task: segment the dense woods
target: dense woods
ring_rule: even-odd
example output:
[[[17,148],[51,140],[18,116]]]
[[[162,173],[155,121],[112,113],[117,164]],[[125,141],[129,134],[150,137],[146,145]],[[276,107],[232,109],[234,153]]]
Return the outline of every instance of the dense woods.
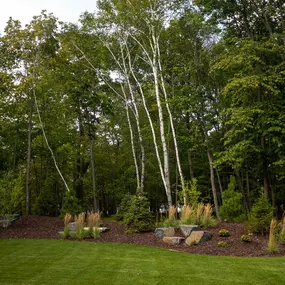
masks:
[[[15,19],[10,18],[0,41],[0,214],[11,213],[51,215],[59,215],[65,198],[85,209],[102,211],[106,215],[115,213],[125,194],[144,193],[150,202],[151,211],[156,211],[161,204],[188,204],[195,193],[200,201],[213,204],[218,218],[220,209],[223,217],[238,216],[248,213],[262,196],[271,203],[277,215],[283,215],[285,199],[285,5],[282,0],[266,1],[207,0],[185,1],[140,0],[136,1],[100,0],[95,13],[82,13],[79,24],[63,23],[52,14],[44,11],[24,27]],[[227,205],[233,210],[225,216]]]

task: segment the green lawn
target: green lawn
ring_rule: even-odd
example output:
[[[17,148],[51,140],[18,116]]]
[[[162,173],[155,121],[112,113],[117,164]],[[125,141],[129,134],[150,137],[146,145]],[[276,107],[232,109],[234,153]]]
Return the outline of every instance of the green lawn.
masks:
[[[142,284],[180,285],[187,284],[219,284],[242,284],[246,285],[255,284],[266,285],[273,284],[280,285],[285,284],[285,257],[271,258],[247,258],[217,257],[187,254],[141,246],[120,245],[96,243],[88,243],[54,240],[13,240],[1,239],[0,244],[0,284],[11,285],[9,284],[43,285],[64,284],[68,285],[115,284],[131,285]]]

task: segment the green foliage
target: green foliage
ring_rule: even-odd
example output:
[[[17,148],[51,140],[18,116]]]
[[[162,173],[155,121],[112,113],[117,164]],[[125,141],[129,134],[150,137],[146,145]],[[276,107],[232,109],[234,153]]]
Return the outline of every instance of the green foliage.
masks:
[[[281,225],[281,230],[279,234],[279,241],[284,244],[285,244],[285,217],[283,217]]]
[[[66,192],[66,195],[65,195],[61,211],[60,210],[61,214],[60,216],[63,218],[67,212],[71,214],[71,216],[75,216],[82,212],[82,209],[76,197],[73,196],[70,192]]]
[[[178,227],[179,223],[174,216],[170,217],[169,217],[162,222],[162,226],[165,227]]]
[[[242,235],[241,237],[241,241],[246,242],[250,242],[251,240],[250,236],[246,235]]]
[[[71,235],[69,228],[66,226],[65,225],[63,233],[63,237],[64,239],[68,239]]]
[[[220,208],[220,215],[223,220],[232,221],[242,221],[242,219],[246,217],[242,207],[242,194],[236,191],[235,190],[235,186],[236,184],[234,175],[230,177],[230,182],[227,190],[223,192],[223,204]]]
[[[118,213],[116,215],[116,220],[118,221],[122,221],[125,213],[127,212],[130,207],[131,203],[132,195],[128,193],[127,194],[126,193],[121,201],[120,205],[118,209]]]
[[[227,247],[230,245],[228,243],[224,241],[220,241],[219,243],[218,241],[218,246],[223,247]]]
[[[24,179],[23,175],[19,174],[17,178],[12,176],[12,175],[7,174],[4,178],[0,179],[0,215],[9,214],[23,214],[25,211],[25,196]]]
[[[199,200],[201,193],[198,189],[198,180],[195,178],[190,181],[185,181],[185,188],[183,189],[181,194],[183,194],[182,196],[186,195],[186,204],[195,207],[198,205]],[[183,196],[179,199],[182,200]]]
[[[219,232],[219,236],[224,237],[228,237],[230,235],[228,230],[225,229],[221,229]]]
[[[152,230],[154,226],[152,214],[149,211],[149,202],[145,196],[141,195],[135,195],[131,197],[131,202],[128,211],[124,214],[123,223],[124,224],[128,226],[130,228],[138,231],[139,232]]]
[[[248,230],[252,232],[255,232],[263,234],[269,232],[270,227],[270,223],[273,216],[273,209],[269,202],[265,199],[264,194],[262,194],[258,200],[254,205],[250,213],[248,223],[247,221]]]

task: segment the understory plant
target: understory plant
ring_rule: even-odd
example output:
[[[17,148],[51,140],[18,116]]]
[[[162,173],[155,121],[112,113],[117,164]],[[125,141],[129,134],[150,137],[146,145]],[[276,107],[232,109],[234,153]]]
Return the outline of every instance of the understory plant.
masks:
[[[85,217],[85,213],[81,212],[83,213],[81,213],[77,216],[75,218],[76,225],[75,230],[75,237],[80,240],[82,240],[85,236],[84,225]]]
[[[176,214],[176,210],[177,210],[175,206],[170,206],[168,213],[168,218],[163,221],[163,226],[166,227],[177,226]]]
[[[250,242],[251,240],[250,236],[246,235],[242,235],[241,237],[241,241],[246,242]]]
[[[182,207],[180,223],[183,224],[193,224],[208,227],[212,227],[217,225],[217,220],[212,216],[213,210],[212,206],[209,204],[198,203],[196,207],[187,205]]]
[[[228,237],[230,235],[228,230],[225,229],[221,229],[219,232],[219,236],[224,237]]]
[[[124,215],[122,223],[128,226],[128,228],[134,231],[138,232],[149,231],[153,229],[154,227],[153,218],[149,210],[149,202],[147,198],[143,195],[141,194],[136,194],[138,195],[133,195],[131,198],[130,205],[127,211]]]
[[[97,213],[89,213],[87,217],[87,221],[88,233],[89,236],[94,238],[95,240],[100,234],[99,227],[101,219],[101,216],[99,212],[95,212]]]
[[[63,237],[65,238],[69,238],[70,236],[70,231],[68,225],[71,221],[72,220],[72,216],[70,215],[71,214],[67,212],[64,217],[64,228]]]
[[[243,209],[242,204],[242,193],[236,191],[235,188],[236,183],[235,178],[234,176],[230,176],[230,182],[228,186],[228,189],[224,191],[222,195],[223,197],[223,204],[220,208],[219,212],[222,219],[225,220],[230,221],[239,222],[246,219],[246,216]]]
[[[273,208],[264,196],[264,194],[262,194],[256,203],[253,207],[250,213],[248,222],[247,223],[248,231],[253,232],[264,234],[268,232],[269,232],[270,226],[271,221],[273,216]]]
[[[276,233],[277,223],[276,219],[272,219],[270,225],[270,231],[269,236],[268,249],[267,249],[269,253],[274,253],[278,252],[278,247],[276,239]]]

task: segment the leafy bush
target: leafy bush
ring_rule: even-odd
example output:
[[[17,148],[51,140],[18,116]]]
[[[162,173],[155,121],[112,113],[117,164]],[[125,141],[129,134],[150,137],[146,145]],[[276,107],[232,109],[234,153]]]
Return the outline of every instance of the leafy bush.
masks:
[[[250,213],[249,217],[249,221],[247,223],[248,231],[264,234],[269,231],[270,225],[271,220],[273,216],[273,209],[269,202],[265,199],[264,194],[261,195],[261,196],[253,207]]]
[[[132,197],[133,196],[128,193],[127,195],[126,193],[121,201],[120,205],[118,209],[118,212],[116,216],[116,220],[118,221],[122,221],[124,217],[124,214],[127,213],[130,207]]]
[[[64,198],[63,204],[62,208],[60,212],[61,212],[61,217],[64,217],[66,213],[70,213],[73,216],[75,216],[82,212],[82,208],[79,204],[78,199],[69,192],[67,192]]]
[[[183,195],[185,195],[186,199],[186,204],[195,207],[197,206],[199,198],[202,192],[198,191],[198,182],[196,178],[195,178],[190,181],[185,181],[185,186],[181,193]],[[180,199],[181,201],[183,197],[180,197]]]
[[[152,215],[149,211],[149,203],[146,197],[142,195],[135,195],[131,197],[131,199],[130,206],[127,212],[124,214],[123,219],[123,224],[127,225],[130,228],[139,232],[152,230],[154,226],[153,221]]]
[[[227,247],[229,244],[228,243],[224,241],[220,241],[219,243],[218,241],[218,246],[223,247]]]
[[[224,237],[228,237],[230,235],[228,230],[225,229],[221,229],[219,232],[219,236]]]
[[[243,210],[242,203],[242,194],[236,191],[235,190],[235,186],[236,184],[234,176],[230,176],[230,182],[227,190],[223,192],[223,204],[220,208],[220,215],[223,220],[233,221],[238,222],[242,221],[246,219],[246,216]]]
[[[250,236],[246,235],[242,235],[241,237],[241,241],[246,242],[250,242],[251,240]]]

